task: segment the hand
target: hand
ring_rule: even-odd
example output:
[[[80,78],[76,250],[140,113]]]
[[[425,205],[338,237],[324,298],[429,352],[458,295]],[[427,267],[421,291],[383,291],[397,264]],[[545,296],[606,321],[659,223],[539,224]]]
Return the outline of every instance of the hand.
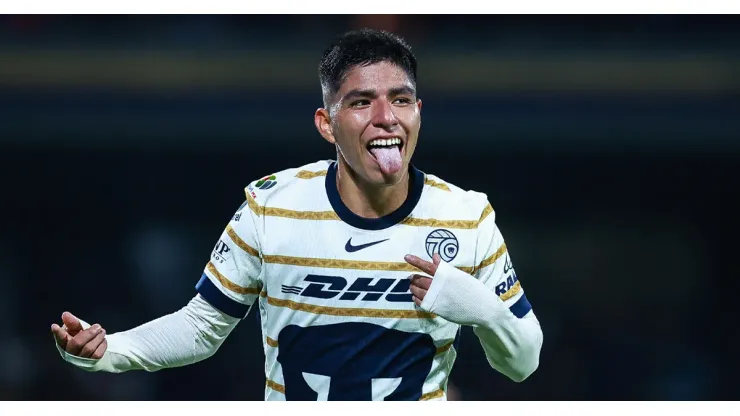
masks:
[[[416,305],[420,307],[424,298],[432,283],[432,279],[426,276],[415,274],[410,277],[411,280],[410,289],[412,293],[412,297]],[[432,258],[433,262],[429,262],[410,254],[405,256],[404,259],[410,264],[431,276],[434,276],[441,261],[441,257],[436,252]]]
[[[106,331],[98,324],[93,325],[89,328],[83,330],[81,321],[69,312],[62,313],[62,320],[65,327],[61,327],[56,324],[52,324],[51,330],[59,346],[68,353],[77,356],[85,358],[98,359],[102,358],[107,348],[107,342],[105,338]]]

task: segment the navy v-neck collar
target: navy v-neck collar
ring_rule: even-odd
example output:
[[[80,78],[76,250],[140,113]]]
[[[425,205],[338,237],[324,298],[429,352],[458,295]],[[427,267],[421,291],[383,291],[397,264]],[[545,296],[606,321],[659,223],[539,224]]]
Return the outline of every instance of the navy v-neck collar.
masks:
[[[424,185],[424,173],[417,169],[413,165],[409,165],[409,192],[407,197],[403,204],[396,210],[389,214],[379,218],[365,218],[357,215],[348,208],[341,199],[338,190],[336,181],[337,175],[337,162],[333,162],[328,168],[325,183],[326,193],[333,209],[342,221],[354,227],[366,230],[382,230],[394,226],[409,216],[419,201],[421,197]]]

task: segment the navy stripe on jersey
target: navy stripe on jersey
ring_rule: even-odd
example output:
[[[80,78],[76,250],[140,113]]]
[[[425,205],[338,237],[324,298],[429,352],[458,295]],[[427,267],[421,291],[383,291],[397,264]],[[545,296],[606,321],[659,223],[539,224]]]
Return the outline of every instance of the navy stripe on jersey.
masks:
[[[371,219],[362,217],[355,214],[343,203],[339,195],[336,182],[337,163],[335,162],[328,167],[325,182],[326,193],[333,209],[342,221],[357,228],[368,230],[380,230],[389,228],[397,224],[409,216],[420,200],[424,186],[424,173],[417,169],[413,165],[409,165],[409,174],[411,182],[409,192],[406,200],[397,210],[383,217]]]
[[[205,273],[204,273],[199,281],[196,285],[196,289],[200,295],[214,307],[222,312],[235,318],[242,319],[246,317],[250,307],[241,303],[237,302],[223,294],[211,281]]]
[[[526,297],[526,294],[523,294],[518,301],[513,304],[510,308],[511,312],[518,318],[523,318],[530,310],[531,312],[532,307],[530,303]]]

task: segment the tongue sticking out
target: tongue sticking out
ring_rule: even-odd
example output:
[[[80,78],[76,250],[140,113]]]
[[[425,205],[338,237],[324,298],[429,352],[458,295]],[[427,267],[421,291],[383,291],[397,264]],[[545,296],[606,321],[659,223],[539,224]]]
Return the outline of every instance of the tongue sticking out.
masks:
[[[383,173],[386,174],[393,174],[400,170],[402,163],[400,147],[396,146],[391,146],[389,147],[381,147],[371,148],[370,151],[375,157],[379,164]]]

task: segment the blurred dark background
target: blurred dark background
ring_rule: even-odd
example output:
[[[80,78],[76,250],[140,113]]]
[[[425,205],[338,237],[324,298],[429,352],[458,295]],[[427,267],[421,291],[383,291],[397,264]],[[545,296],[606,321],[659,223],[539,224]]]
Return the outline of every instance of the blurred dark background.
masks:
[[[0,166],[4,221],[0,238],[0,309],[5,335],[0,345],[0,399],[263,400],[264,366],[258,314],[254,309],[213,358],[192,366],[157,373],[89,374],[64,363],[55,350],[49,328],[66,309],[115,333],[178,309],[190,299],[214,243],[244,196],[242,188],[250,181],[276,171],[336,155],[314,130],[312,115],[321,102],[317,73],[318,57],[334,36],[347,29],[369,26],[393,30],[408,38],[419,58],[419,94],[424,101],[422,134],[415,165],[462,187],[488,193],[518,272],[543,326],[545,339],[539,370],[523,384],[514,384],[488,367],[473,331],[465,330],[453,375],[451,398],[466,400],[626,400],[737,399],[736,320],[730,307],[737,299],[738,164],[740,157],[740,21],[734,16],[480,16],[0,16]]]

